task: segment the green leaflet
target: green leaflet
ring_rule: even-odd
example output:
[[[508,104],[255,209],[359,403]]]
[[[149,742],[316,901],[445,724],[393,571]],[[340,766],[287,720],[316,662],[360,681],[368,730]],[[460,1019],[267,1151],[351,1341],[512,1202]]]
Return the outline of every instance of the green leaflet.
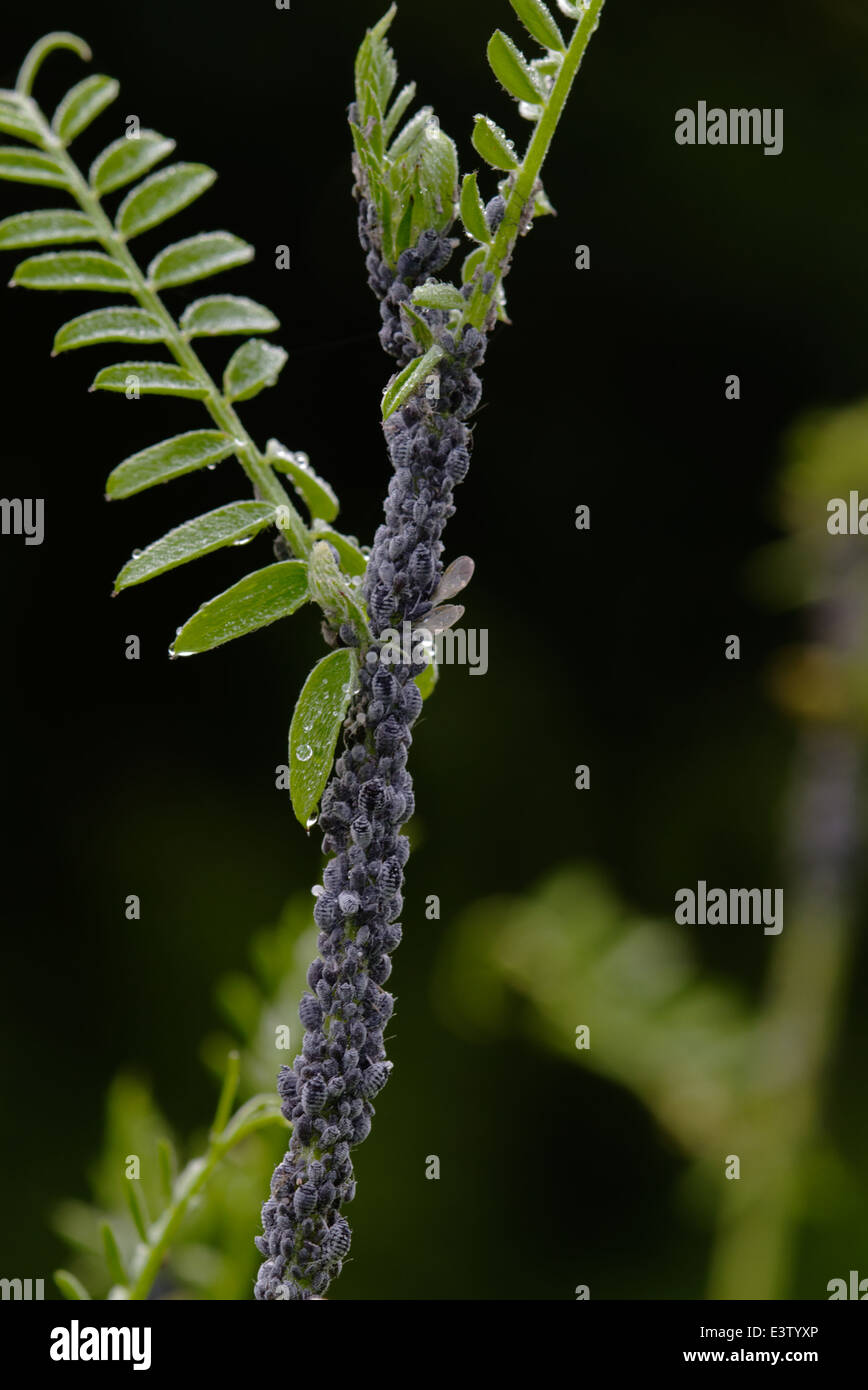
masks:
[[[424,352],[434,344],[434,335],[429,325],[422,314],[414,306],[411,300],[402,300],[400,306],[401,317],[406,320],[416,341]]]
[[[264,389],[275,385],[279,375],[287,359],[287,354],[283,349],[256,339],[251,339],[240,347],[232,356],[225,370],[223,382],[224,395],[231,401],[242,401],[253,398]]]
[[[140,1184],[135,1181],[129,1181],[124,1183],[124,1191],[129,1209],[137,1232],[141,1240],[147,1244],[149,1220],[147,1209],[145,1205],[145,1200],[140,1190]]]
[[[357,681],[357,659],[354,649],[340,648],[321,659],[310,673],[301,692],[292,717],[289,736],[290,793],[294,813],[302,825],[308,828],[315,813],[333,765],[336,744]]]
[[[430,280],[414,290],[412,294],[413,303],[422,307],[435,309],[446,310],[462,309],[465,304],[464,297],[456,287],[448,283]]]
[[[425,106],[411,118],[395,138],[387,153],[391,160],[395,161],[408,154],[417,146],[425,129],[434,116],[433,107]]]
[[[411,239],[414,243],[425,229],[433,227],[442,232],[447,230],[454,218],[458,192],[458,159],[455,144],[432,119],[426,125],[420,148],[416,186],[413,196],[413,218],[411,228]]]
[[[104,1221],[101,1225],[100,1229],[104,1255],[108,1271],[113,1284],[118,1285],[124,1285],[127,1281],[127,1276],[117,1241],[109,1221]]]
[[[170,438],[137,453],[118,464],[106,481],[106,496],[110,500],[128,497],[148,488],[204,467],[211,467],[235,451],[235,441],[219,430],[197,430]]]
[[[115,226],[126,239],[130,239],[151,229],[191,204],[213,184],[217,176],[214,170],[202,164],[177,164],[150,175],[126,195],[118,210]]]
[[[565,51],[565,44],[556,21],[542,0],[509,0],[513,8],[530,35],[543,47],[561,53]]]
[[[415,97],[416,91],[416,84],[412,82],[405,86],[394,100],[387,116],[383,122],[383,140],[388,143],[392,138],[394,133],[407,109]]]
[[[143,582],[191,560],[251,537],[274,520],[275,509],[272,504],[255,501],[239,501],[225,505],[181,525],[133,556],[122,569],[115,582],[115,593]]]
[[[280,328],[279,321],[267,308],[248,298],[229,295],[205,297],[195,301],[186,308],[180,319],[180,327],[187,337],[270,332]]]
[[[367,566],[367,558],[355,541],[327,526],[315,523],[315,536],[317,540],[327,540],[335,549],[338,553],[341,566],[346,574],[353,576],[360,576],[364,574]]]
[[[25,109],[19,105],[11,93],[0,99],[0,132],[18,137],[33,143],[38,143],[40,139],[40,132]]]
[[[432,659],[421,673],[414,678],[424,701],[429,698],[438,682],[439,678],[439,670],[436,661]]]
[[[122,266],[108,256],[98,252],[61,252],[32,257],[22,262],[14,269],[11,284],[33,289],[54,290],[86,290],[116,292],[123,289],[132,294],[132,287]]]
[[[385,15],[368,31],[358,50],[355,62],[355,83],[360,102],[360,113],[363,125],[374,115],[381,116],[385,111],[397,78],[397,66],[392,51],[384,37],[397,11],[397,7],[393,4]]]
[[[382,418],[385,422],[422,384],[445,354],[441,347],[435,344],[419,358],[413,360],[393,378],[383,395],[381,407]]]
[[[234,235],[224,232],[216,232],[197,235],[168,246],[155,257],[148,267],[148,277],[155,288],[160,289],[183,285],[244,264],[254,257],[254,248]]]
[[[533,212],[533,218],[546,215],[554,215],[556,211],[544,190],[540,188],[535,196]]]
[[[95,239],[95,232],[89,218],[81,212],[60,209],[24,213],[9,217],[0,223],[0,250],[21,248],[56,243],[89,241]]]
[[[56,157],[48,153],[16,147],[0,147],[0,178],[67,189],[69,185],[63,166]]]
[[[496,30],[487,44],[487,57],[492,70],[500,83],[517,100],[537,105],[541,100],[541,93],[534,79],[528,64],[517,47],[509,37],[500,30]]]
[[[65,1299],[75,1301],[90,1301],[90,1295],[79,1279],[69,1271],[59,1269],[54,1272],[55,1283]]]
[[[52,119],[52,130],[66,146],[79,134],[109,105],[115,100],[120,90],[118,82],[106,76],[94,74],[84,79],[71,89],[59,104]]]
[[[462,266],[462,281],[465,285],[471,281],[475,272],[484,262],[486,255],[486,247],[478,247],[467,256]]]
[[[275,469],[289,476],[297,493],[303,498],[312,518],[320,518],[325,521],[331,521],[338,515],[339,501],[331,487],[311,469],[307,455],[288,450],[275,439],[269,439],[266,448],[266,460]]]
[[[519,167],[519,162],[515,155],[513,147],[502,130],[486,116],[477,114],[471,139],[474,147],[479,155],[495,168],[507,171],[511,171]],[[535,99],[539,101],[539,94]]]
[[[464,175],[460,198],[460,215],[467,233],[475,240],[483,244],[490,244],[491,236],[485,218],[484,205],[478,189],[477,176],[475,172]]]
[[[53,347],[53,355],[72,349],[114,341],[123,342],[153,343],[163,341],[166,330],[153,315],[141,309],[129,307],[113,307],[107,309],[95,310],[80,316],[63,325],[56,335]]]
[[[368,623],[359,584],[351,579],[340,567],[334,555],[332,547],[324,538],[321,532],[317,531],[308,555],[308,584],[312,599],[319,605],[330,622],[336,627],[345,622],[351,622],[364,631]]]
[[[175,148],[175,141],[166,138],[152,130],[142,129],[137,135],[120,137],[104,149],[91,165],[89,172],[89,181],[94,191],[100,195],[105,195],[143,176],[161,160],[171,154]]]
[[[155,394],[185,397],[191,399],[205,399],[209,389],[179,366],[148,361],[130,361],[113,365],[99,372],[89,389],[119,392],[135,396],[141,394]]]
[[[179,631],[169,653],[175,657],[189,655],[209,650],[274,622],[295,612],[308,598],[307,567],[304,562],[295,560],[272,564],[250,574],[222,593],[200,607]]]

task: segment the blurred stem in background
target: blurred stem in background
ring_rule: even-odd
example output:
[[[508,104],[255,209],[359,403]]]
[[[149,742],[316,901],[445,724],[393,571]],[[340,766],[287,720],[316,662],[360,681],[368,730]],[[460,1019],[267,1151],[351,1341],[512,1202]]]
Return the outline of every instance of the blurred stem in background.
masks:
[[[771,681],[779,704],[803,726],[797,751],[786,850],[789,905],[786,927],[775,955],[758,1040],[756,1061],[733,1146],[752,1178],[731,1184],[721,1211],[710,1281],[710,1297],[767,1299],[785,1296],[806,1161],[821,1120],[823,1070],[834,1045],[835,1023],[841,1012],[856,904],[858,851],[862,836],[860,789],[865,733],[865,694],[868,675],[868,574],[861,535],[830,533],[832,499],[839,498],[851,512],[851,491],[868,491],[868,403],[817,413],[798,423],[791,433],[779,491],[779,511],[788,535],[760,555],[754,573],[761,594],[779,605],[810,604],[809,644],[780,654]]]
[[[862,752],[859,739],[843,720],[829,719],[804,731],[797,749],[786,859],[787,899],[786,924],[772,962],[766,1003],[756,1035],[757,1052],[733,1135],[733,1152],[739,1155],[743,1169],[741,1180],[728,1183],[711,1264],[709,1298],[774,1300],[785,1295],[793,1253],[795,1214],[800,1210],[805,1163],[820,1116],[823,1070],[833,1048],[850,946]],[[832,593],[814,616],[815,639],[832,664],[857,654],[864,623],[865,574],[855,560],[853,540],[827,536]]]

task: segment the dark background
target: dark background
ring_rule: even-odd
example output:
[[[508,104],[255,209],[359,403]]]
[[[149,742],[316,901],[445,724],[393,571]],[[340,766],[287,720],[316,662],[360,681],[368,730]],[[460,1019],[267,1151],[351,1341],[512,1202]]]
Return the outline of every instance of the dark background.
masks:
[[[768,655],[799,630],[799,615],[769,616],[746,593],[743,563],[775,530],[769,501],[784,428],[806,407],[859,397],[868,381],[865,188],[868,25],[862,5],[801,0],[706,4],[609,0],[547,164],[545,184],[560,216],[542,220],[518,250],[508,289],[512,328],[498,328],[489,350],[473,466],[447,537],[447,557],[470,553],[477,562],[465,623],[490,630],[489,675],[447,669],[414,737],[418,852],[410,862],[391,1054],[397,1070],[360,1157],[354,1255],[336,1297],[559,1298],[583,1278],[598,1297],[701,1297],[709,1234],[669,1205],[683,1162],[627,1095],[515,1037],[479,1047],[454,1037],[432,1004],[430,980],[452,920],[478,896],[528,888],[569,858],[593,858],[636,909],[667,916],[676,883],[772,881],[793,731],[763,693]],[[46,1220],[56,1198],[86,1194],[86,1168],[99,1146],[104,1088],[122,1065],[151,1076],[167,1113],[183,1132],[208,1121],[214,1094],[197,1049],[214,1021],[213,982],[244,963],[251,930],[275,919],[286,896],[317,881],[320,856],[273,785],[296,693],[322,646],[313,612],[195,660],[166,659],[174,629],[205,599],[268,558],[268,546],[215,555],[112,600],[111,579],[131,552],[188,517],[249,492],[234,462],[110,507],[101,498],[109,469],[136,449],[207,422],[197,404],[87,394],[110,349],[49,359],[55,327],[106,298],[3,294],[3,495],[46,498],[46,539],[41,549],[3,538],[4,1006],[3,1264],[21,1275],[49,1273],[63,1253]],[[2,22],[2,85],[42,31],[71,28],[92,43],[95,67],[122,80],[121,99],[75,146],[85,166],[132,112],[222,175],[203,201],[137,243],[144,261],[169,240],[223,226],[257,245],[257,261],[214,286],[261,300],[277,312],[290,359],[278,387],[241,409],[252,435],[304,449],[341,496],[343,529],[370,540],[388,477],[377,417],[387,373],[355,233],[346,118],[355,48],[378,5],[210,4],[154,0],[146,7],[78,1],[6,8]],[[472,169],[471,118],[483,109],[522,139],[525,130],[485,64],[485,43],[495,25],[519,30],[506,0],[403,2],[392,32],[403,80],[414,78]],[[673,113],[698,102],[784,108],[784,150],[677,147]],[[831,1124],[864,1156],[865,1122],[856,1109],[864,1062],[865,953],[857,954],[833,1088]],[[756,989],[767,961],[768,939],[735,934],[703,938],[704,959]],[[83,72],[73,54],[58,54],[43,69],[36,92],[48,109]],[[1,215],[57,201],[23,185],[1,185]],[[856,1250],[823,1251],[822,1282],[855,1263]],[[425,1154],[440,1153],[450,1181],[419,1184]],[[819,1275],[807,1251],[795,1287],[813,1298]],[[723,378],[735,371],[743,383],[740,403],[724,401]],[[574,792],[576,763],[592,765],[592,792]],[[742,636],[742,662],[723,661],[726,634]],[[142,922],[124,920],[126,894],[141,895]],[[574,531],[575,506],[591,505],[591,533]],[[575,244],[590,245],[591,271],[573,269]],[[207,284],[167,294],[175,313]],[[291,246],[292,271],[274,269],[274,246]],[[441,895],[442,921],[424,919],[429,893]],[[142,660],[125,660],[124,638],[141,637]],[[232,343],[202,353],[217,369]]]

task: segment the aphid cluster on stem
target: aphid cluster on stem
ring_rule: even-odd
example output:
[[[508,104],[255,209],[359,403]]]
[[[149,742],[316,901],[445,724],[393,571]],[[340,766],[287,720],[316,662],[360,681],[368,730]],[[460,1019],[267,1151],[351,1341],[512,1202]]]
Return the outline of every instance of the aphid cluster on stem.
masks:
[[[360,665],[359,688],[344,726],[344,747],[320,802],[324,852],[330,856],[314,908],[320,954],[307,973],[311,992],[303,997],[298,1014],[306,1031],[301,1053],[278,1082],[285,1116],[294,1124],[289,1150],[273,1176],[271,1196],[263,1208],[264,1234],[256,1241],[265,1258],[256,1285],[257,1299],[307,1299],[324,1293],[350,1248],[350,1229],[340,1210],[355,1194],[350,1148],[368,1135],[374,1110],[371,1102],[389,1078],[382,1032],[394,1009],[394,998],[383,988],[391,972],[391,955],[401,940],[402,879],[410,843],[399,831],[413,813],[414,795],[406,758],[422,699],[414,678],[424,667],[414,663],[384,664],[379,639],[388,627],[425,618],[442,574],[442,532],[453,511],[453,489],[468,473],[471,441],[466,419],[478,405],[481,386],[475,370],[484,356],[485,338],[468,328],[457,345],[443,325],[447,316],[428,311],[427,320],[444,350],[436,400],[419,392],[391,417],[384,428],[394,472],[367,568],[364,590],[371,631]],[[368,204],[360,220],[371,283],[381,300],[383,346],[401,363],[420,351],[403,324],[400,309],[414,280],[444,263],[443,239],[424,231],[415,249],[402,253],[397,277],[379,258]]]

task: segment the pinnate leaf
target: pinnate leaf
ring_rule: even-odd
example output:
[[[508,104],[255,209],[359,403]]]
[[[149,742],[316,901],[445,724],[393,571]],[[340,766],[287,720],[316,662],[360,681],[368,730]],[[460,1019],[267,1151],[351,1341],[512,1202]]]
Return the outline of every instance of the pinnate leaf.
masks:
[[[130,559],[115,580],[115,592],[143,582],[191,560],[252,536],[274,520],[275,509],[272,504],[255,501],[238,501],[218,508],[177,527]]]
[[[199,608],[178,633],[170,651],[171,656],[185,656],[211,649],[276,621],[296,611],[308,598],[307,567],[303,561],[285,561],[269,565],[248,575],[237,583]]]

